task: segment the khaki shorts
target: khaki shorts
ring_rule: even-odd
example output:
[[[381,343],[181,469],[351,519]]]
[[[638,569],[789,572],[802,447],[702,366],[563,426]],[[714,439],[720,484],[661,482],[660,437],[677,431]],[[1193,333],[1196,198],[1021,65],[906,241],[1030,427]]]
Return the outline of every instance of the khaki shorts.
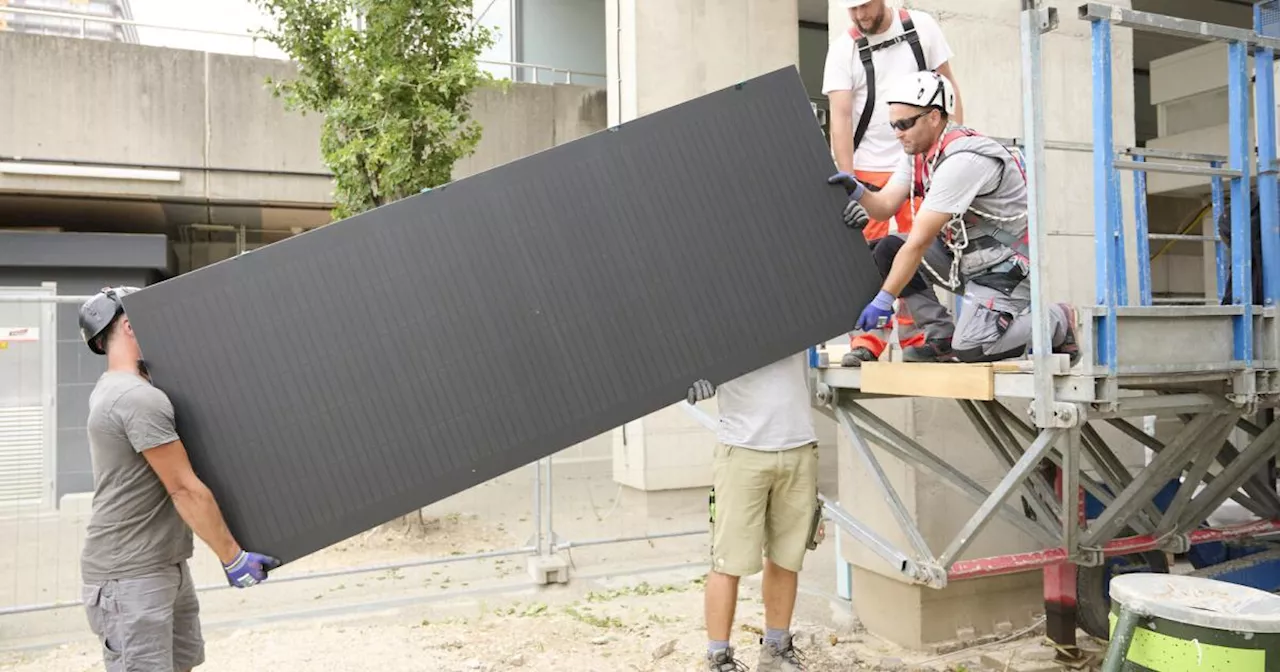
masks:
[[[83,584],[82,597],[90,628],[100,640],[106,672],[116,672],[188,670],[204,662],[205,654],[199,618],[199,606],[188,566],[183,562],[157,573],[137,578],[119,579]]]
[[[801,571],[815,513],[818,509],[817,490],[818,447],[815,442],[786,451],[763,451],[721,444],[715,446],[713,461],[713,485],[711,493],[711,567],[714,572],[741,577],[754,574],[763,570],[763,557],[767,556],[775,565],[794,572]]]

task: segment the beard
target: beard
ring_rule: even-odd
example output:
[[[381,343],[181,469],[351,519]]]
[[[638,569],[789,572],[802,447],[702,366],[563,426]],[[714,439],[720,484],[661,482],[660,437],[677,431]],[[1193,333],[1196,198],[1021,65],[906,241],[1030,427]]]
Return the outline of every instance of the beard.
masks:
[[[884,28],[887,12],[883,7],[880,14],[874,18],[870,23],[864,23],[855,19],[858,29],[864,34],[871,35],[876,34]]]

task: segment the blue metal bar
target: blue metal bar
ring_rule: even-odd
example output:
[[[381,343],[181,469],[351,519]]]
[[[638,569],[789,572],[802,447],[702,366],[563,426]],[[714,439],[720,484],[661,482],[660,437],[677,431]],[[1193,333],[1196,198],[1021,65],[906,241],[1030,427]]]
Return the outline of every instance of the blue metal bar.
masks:
[[[1215,241],[1216,273],[1218,302],[1222,303],[1224,299],[1229,267],[1226,245],[1222,238],[1218,223],[1222,221],[1225,208],[1225,191],[1223,177],[1213,177],[1211,182],[1212,186],[1212,212],[1213,216],[1212,233]],[[1211,165],[1215,168],[1221,167],[1221,162],[1214,161]]]
[[[1243,314],[1234,316],[1234,358],[1244,362],[1245,366],[1251,368],[1253,355],[1251,252],[1252,248],[1250,215],[1251,211],[1249,122],[1251,113],[1248,106],[1250,87],[1247,54],[1247,45],[1243,42],[1231,42],[1228,48],[1229,112],[1230,163],[1232,168],[1240,171],[1240,176],[1231,179],[1232,218],[1231,249],[1231,264],[1234,305],[1243,307]]]
[[[1093,128],[1095,245],[1095,281],[1097,304],[1105,308],[1105,315],[1096,318],[1098,364],[1112,374],[1116,372],[1117,363],[1116,330],[1116,249],[1112,237],[1115,228],[1111,223],[1114,195],[1111,185],[1116,171],[1113,132],[1111,25],[1108,21],[1092,20]]]
[[[1136,237],[1140,306],[1151,306],[1153,302],[1151,282],[1151,264],[1149,238],[1149,229],[1147,195],[1147,173],[1143,170],[1136,170],[1134,174],[1134,199],[1135,218],[1137,230]],[[1146,161],[1143,156],[1136,156],[1133,160],[1140,163]]]
[[[1115,304],[1119,306],[1127,306],[1129,299],[1127,277],[1127,257],[1125,253],[1125,237],[1123,225],[1123,205],[1120,186],[1120,170],[1113,167],[1110,174],[1109,218],[1113,248],[1112,256],[1113,270],[1112,280],[1114,284],[1113,291]]]
[[[1255,53],[1255,97],[1258,156],[1260,172],[1257,180],[1260,204],[1260,227],[1263,268],[1263,297],[1258,297],[1263,305],[1274,305],[1280,297],[1280,186],[1277,182],[1276,145],[1277,141],[1274,60],[1275,50],[1270,48],[1258,48]],[[1263,4],[1256,4],[1254,8],[1255,30],[1261,34],[1266,28],[1263,19]]]

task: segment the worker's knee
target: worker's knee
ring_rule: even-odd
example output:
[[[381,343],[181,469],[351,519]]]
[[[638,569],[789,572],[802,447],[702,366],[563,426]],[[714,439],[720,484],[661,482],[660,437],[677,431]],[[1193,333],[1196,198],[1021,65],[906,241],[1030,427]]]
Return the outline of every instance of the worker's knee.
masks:
[[[905,242],[904,238],[897,235],[890,235],[878,240],[872,251],[873,258],[881,276],[883,277],[888,275],[892,267],[894,259]]]
[[[889,235],[882,238],[876,242],[872,250],[873,258],[878,267],[882,273],[887,273],[892,266],[893,261],[899,251],[903,247],[905,240],[901,236],[895,235]]]

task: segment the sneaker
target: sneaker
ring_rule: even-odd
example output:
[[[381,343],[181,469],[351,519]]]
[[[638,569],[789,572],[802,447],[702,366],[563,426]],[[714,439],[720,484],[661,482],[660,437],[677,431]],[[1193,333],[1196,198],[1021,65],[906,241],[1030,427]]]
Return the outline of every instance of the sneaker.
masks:
[[[951,339],[939,339],[929,340],[922,344],[909,347],[903,349],[903,362],[947,362],[954,361],[951,345]]]
[[[1055,353],[1068,354],[1069,356],[1070,365],[1074,367],[1082,356],[1076,338],[1076,325],[1077,315],[1073,306],[1066,303],[1057,304],[1063,309],[1067,316],[1066,333],[1063,341],[1058,347],[1053,350]]]
[[[787,634],[780,645],[761,639],[761,649],[757,668],[757,672],[802,672],[807,669],[804,664],[801,652],[794,647],[791,634]]]
[[[860,367],[863,362],[869,362],[878,361],[878,358],[869,349],[862,347],[857,347],[844,355],[841,362],[841,367]]]
[[[708,651],[706,658],[707,662],[707,670],[710,672],[749,672],[748,667],[733,657],[733,647],[728,648],[712,652]]]

